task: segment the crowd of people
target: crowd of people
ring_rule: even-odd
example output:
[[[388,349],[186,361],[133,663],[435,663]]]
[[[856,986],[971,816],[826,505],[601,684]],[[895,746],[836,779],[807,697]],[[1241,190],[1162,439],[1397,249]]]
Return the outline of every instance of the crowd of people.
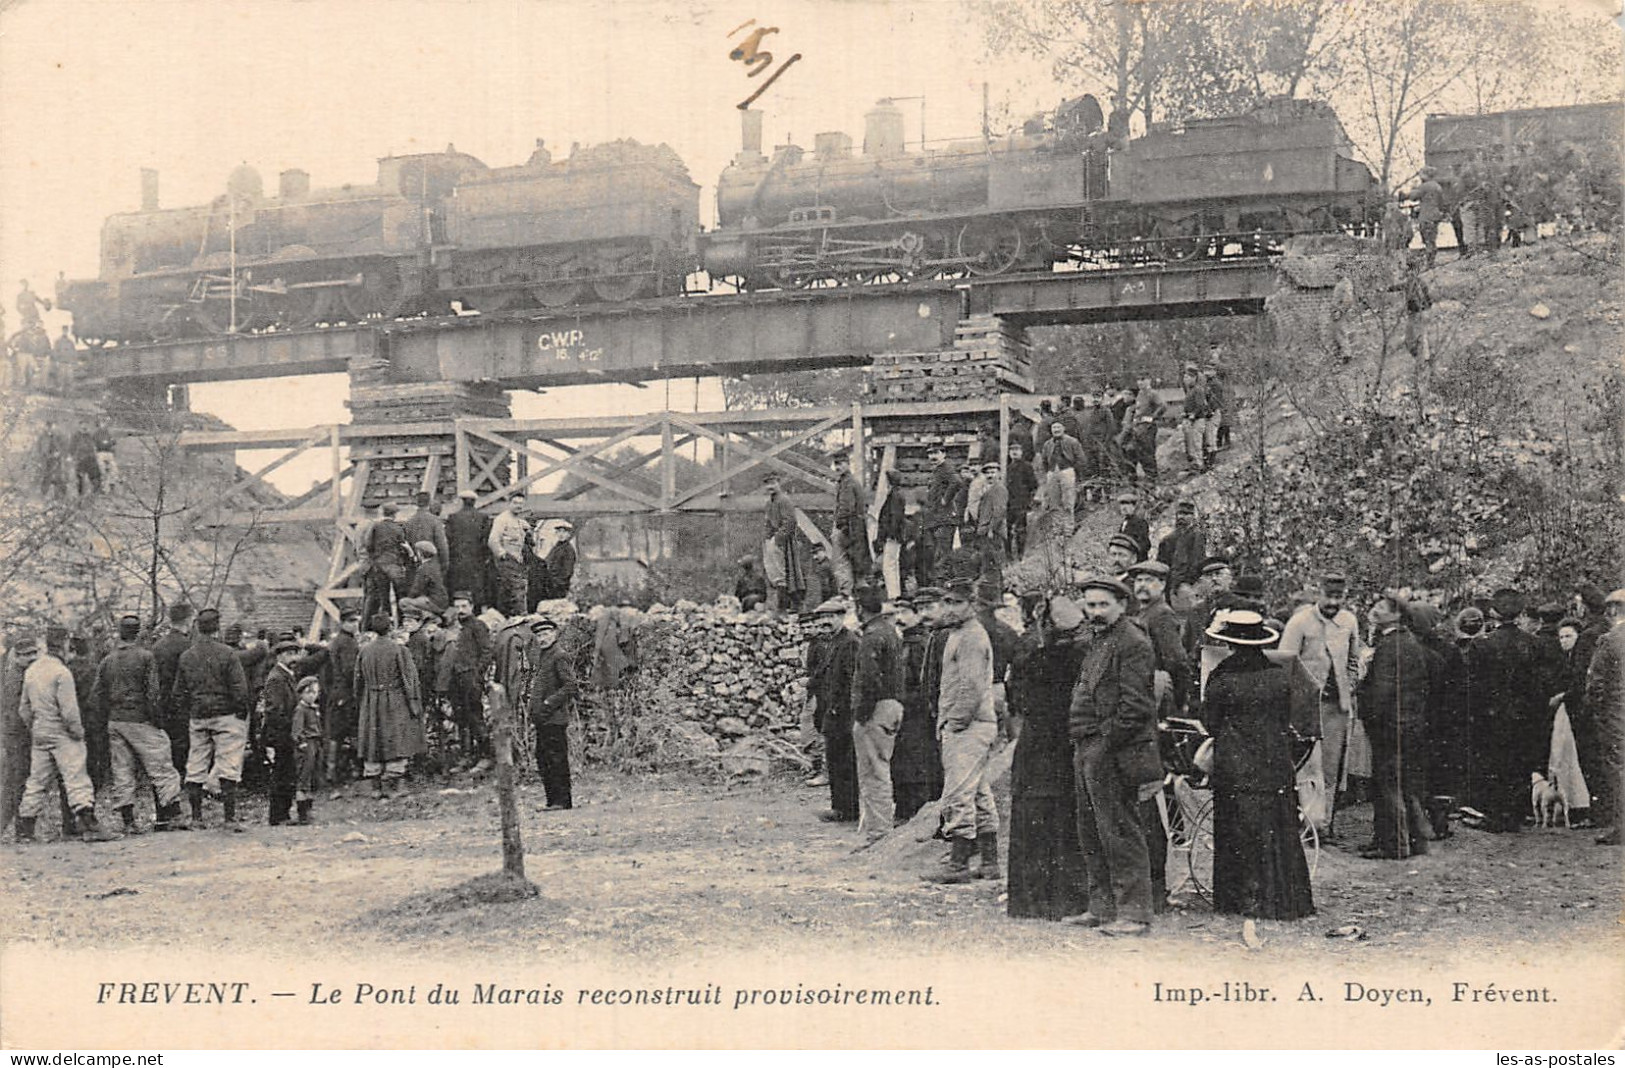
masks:
[[[39,297],[25,278],[20,284],[15,306],[20,318],[20,328],[12,334],[7,331],[4,314],[0,311],[0,338],[5,338],[5,349],[0,364],[0,389],[69,394],[79,373],[81,353],[67,326],[63,326],[58,337],[52,341],[41,314],[52,309],[51,299]]]
[[[1425,254],[1425,265],[1432,268],[1436,258],[1440,226],[1450,222],[1460,256],[1523,245],[1537,240],[1543,223],[1568,230],[1604,227],[1616,223],[1620,212],[1618,159],[1594,158],[1583,146],[1567,143],[1539,150],[1526,142],[1518,145],[1510,158],[1478,148],[1468,160],[1454,164],[1447,174],[1432,166],[1422,167],[1414,188],[1396,194],[1383,222],[1384,243],[1391,249],[1405,249],[1419,235]]]
[[[246,781],[267,788],[270,824],[308,823],[318,793],[358,778],[370,780],[374,798],[397,792],[412,760],[440,769],[484,773],[493,762],[486,686],[492,672],[536,730],[535,751],[549,807],[571,808],[570,773],[564,727],[575,692],[574,669],[555,648],[561,621],[547,603],[567,599],[575,568],[572,524],[561,520],[530,521],[520,495],[494,517],[480,513],[466,493],[461,508],[442,520],[422,493],[416,509],[402,520],[396,507],[386,503],[357,528],[361,607],[346,607],[323,642],[222,624],[218,609],[171,606],[165,627],[153,628],[132,614],[119,619],[116,640],[98,628],[81,637],[53,625],[40,636],[20,630],[9,640],[0,695],[5,742],[4,816],[17,819],[17,839],[28,841],[53,788],[61,795],[64,832],[98,842],[118,833],[95,822],[95,796],[104,789],[128,833],[143,831],[136,805],[138,776],[152,787],[156,831],[202,825],[205,798],[218,797],[225,828],[240,829],[239,788]],[[448,594],[444,559],[457,586]]]
[[[1235,574],[1228,559],[1208,554],[1193,506],[1179,505],[1175,527],[1150,555],[1145,524],[1128,495],[1120,528],[1106,548],[1113,570],[1082,575],[1063,593],[1023,595],[1018,619],[1008,618],[1004,590],[974,549],[953,549],[936,583],[891,596],[880,574],[859,575],[852,598],[832,597],[805,614],[812,631],[806,661],[809,710],[820,737],[832,822],[853,823],[872,842],[940,798],[938,835],[949,844],[937,882],[1001,879],[991,762],[1004,738],[1012,738],[1008,903],[1011,915],[1045,917],[1125,935],[1143,933],[1166,906],[1167,821],[1155,801],[1172,770],[1189,771],[1168,723],[1193,721],[1213,740],[1204,783],[1213,791],[1213,904],[1218,911],[1259,918],[1298,919],[1315,909],[1299,825],[1306,820],[1332,842],[1337,808],[1370,799],[1371,840],[1347,844],[1365,858],[1400,859],[1422,853],[1461,824],[1497,833],[1517,832],[1531,817],[1531,786],[1548,782],[1564,796],[1574,828],[1605,828],[1597,843],[1617,845],[1625,668],[1625,595],[1582,586],[1569,601],[1534,604],[1511,588],[1463,605],[1447,621],[1436,593],[1389,589],[1369,597],[1364,623],[1354,614],[1349,578],[1333,572],[1283,605],[1268,603],[1262,575]]]
[[[762,551],[741,560],[735,594],[750,605],[761,599],[773,611],[800,611],[816,605],[833,593],[851,597],[857,578],[877,566],[887,597],[896,598],[907,586],[936,584],[947,556],[961,549],[977,556],[980,571],[998,581],[1007,562],[1020,559],[1027,549],[1029,524],[1036,509],[1056,513],[1055,537],[1070,537],[1081,512],[1091,504],[1118,501],[1141,539],[1149,539],[1141,504],[1155,491],[1158,476],[1157,433],[1173,419],[1148,376],[1132,389],[1041,400],[1035,415],[1012,419],[1006,462],[999,461],[997,432],[985,430],[969,458],[955,463],[940,443],[926,449],[930,467],[925,485],[916,491],[893,485],[893,472],[883,474],[871,538],[868,491],[852,476],[850,450],[836,449],[828,457],[836,483],[829,536],[809,541],[776,473],[763,479],[768,498]],[[1234,400],[1215,352],[1209,368],[1187,363],[1182,372],[1183,400],[1178,419],[1190,471],[1205,470],[1229,443]]]

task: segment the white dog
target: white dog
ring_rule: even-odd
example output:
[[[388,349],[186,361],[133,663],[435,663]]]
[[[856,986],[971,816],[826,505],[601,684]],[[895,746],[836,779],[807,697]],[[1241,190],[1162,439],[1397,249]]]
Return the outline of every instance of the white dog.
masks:
[[[1531,772],[1531,806],[1536,824],[1540,827],[1555,827],[1557,814],[1561,810],[1563,826],[1570,827],[1567,801],[1561,788],[1554,779],[1550,780],[1539,772]]]

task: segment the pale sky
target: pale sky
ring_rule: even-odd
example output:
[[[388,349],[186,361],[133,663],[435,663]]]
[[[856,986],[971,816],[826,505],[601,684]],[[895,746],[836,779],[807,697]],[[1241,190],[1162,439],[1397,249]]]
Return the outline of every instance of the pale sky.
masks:
[[[1061,95],[1039,64],[986,61],[979,29],[962,0],[696,0],[692,2],[573,0],[29,0],[0,14],[0,289],[8,311],[21,277],[49,296],[59,269],[72,278],[96,275],[100,223],[109,214],[138,208],[140,167],[159,169],[163,207],[201,204],[221,193],[229,170],[243,161],[257,168],[271,190],[281,169],[303,167],[316,187],[373,182],[379,155],[456,147],[496,167],[520,163],[540,136],[556,151],[625,137],[672,145],[701,186],[702,217],[712,217],[716,177],[739,147],[738,104],[760,83],[728,58],[729,32],[750,17],[781,30],[763,43],[780,57],[803,55],[759,100],[769,145],[792,138],[808,149],[819,130],[845,130],[861,143],[863,113],[879,97],[925,96],[926,137],[974,136],[980,127],[984,79],[995,103],[1020,114],[1055,105]],[[194,387],[192,404],[246,430],[348,421],[342,375]],[[515,396],[515,415],[545,418],[586,403],[599,410],[655,410],[665,405],[666,388],[655,382],[646,390],[611,385]],[[278,471],[278,486],[296,491],[323,475],[321,461]],[[672,407],[693,408],[694,382],[672,383]],[[911,141],[919,136],[920,103],[903,103]],[[702,384],[700,407],[722,407],[715,382]],[[53,336],[67,315],[47,317]]]

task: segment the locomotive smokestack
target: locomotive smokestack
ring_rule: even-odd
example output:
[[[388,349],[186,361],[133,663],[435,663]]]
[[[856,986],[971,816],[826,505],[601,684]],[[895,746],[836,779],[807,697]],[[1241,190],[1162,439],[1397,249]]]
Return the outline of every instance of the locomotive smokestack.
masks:
[[[890,99],[881,99],[865,117],[865,135],[863,151],[866,156],[885,157],[900,155],[904,152],[904,129],[902,113]]]
[[[742,156],[753,157],[760,157],[762,153],[763,114],[760,110],[746,109],[741,111],[742,135]]]
[[[154,211],[159,210],[159,172],[155,169],[143,167],[140,171],[141,211]]]
[[[310,174],[302,169],[289,169],[279,173],[279,198],[284,199],[300,199],[308,196],[310,189]]]

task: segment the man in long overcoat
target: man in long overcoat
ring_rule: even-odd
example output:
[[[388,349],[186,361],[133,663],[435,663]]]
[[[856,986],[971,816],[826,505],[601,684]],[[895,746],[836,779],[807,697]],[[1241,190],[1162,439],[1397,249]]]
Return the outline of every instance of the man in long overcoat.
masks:
[[[1423,647],[1406,624],[1406,604],[1393,594],[1378,598],[1368,613],[1375,638],[1372,659],[1359,691],[1358,712],[1373,750],[1373,841],[1359,851],[1363,857],[1401,859],[1427,852],[1427,821],[1423,804],[1427,794],[1426,729],[1431,693],[1443,667]]]

